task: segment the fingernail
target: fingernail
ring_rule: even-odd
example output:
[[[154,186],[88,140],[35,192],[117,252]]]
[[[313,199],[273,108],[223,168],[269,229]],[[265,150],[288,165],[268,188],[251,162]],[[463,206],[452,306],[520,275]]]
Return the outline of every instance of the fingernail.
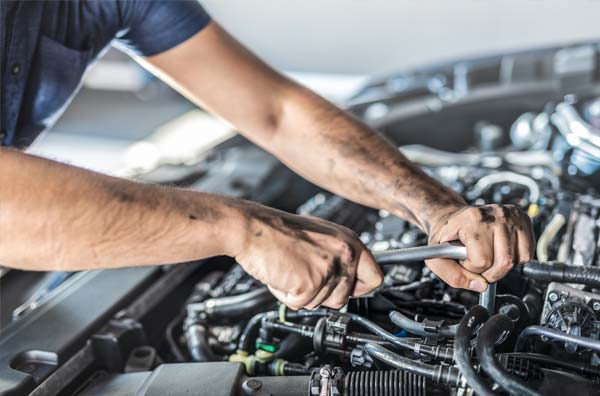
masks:
[[[469,282],[469,284],[468,288],[473,291],[479,292],[483,292],[486,291],[488,286],[486,282],[482,281],[483,280],[474,279]]]

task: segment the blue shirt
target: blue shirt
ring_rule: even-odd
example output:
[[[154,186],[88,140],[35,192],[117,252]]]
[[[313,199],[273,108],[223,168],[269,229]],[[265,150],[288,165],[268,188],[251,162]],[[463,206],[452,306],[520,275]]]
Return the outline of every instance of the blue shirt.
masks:
[[[0,0],[0,144],[6,146],[26,147],[42,132],[52,126],[67,106],[80,86],[83,73],[111,43],[128,52],[142,56],[155,55],[174,47],[193,36],[209,23],[210,17],[195,0],[68,0],[61,1]]]

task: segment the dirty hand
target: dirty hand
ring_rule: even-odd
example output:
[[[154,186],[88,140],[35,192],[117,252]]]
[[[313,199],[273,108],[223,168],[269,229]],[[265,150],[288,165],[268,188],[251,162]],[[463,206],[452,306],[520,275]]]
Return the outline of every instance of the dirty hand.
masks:
[[[296,310],[302,308],[314,309],[321,305],[333,308],[340,308],[346,304],[350,296],[359,296],[367,293],[381,284],[383,280],[383,274],[369,251],[352,231],[344,227],[317,218],[294,215],[252,203],[248,203],[241,211],[246,220],[244,239],[239,251],[234,255],[237,262],[251,275],[268,286],[274,296],[287,306]]]
[[[460,265],[456,261],[444,259],[430,260],[426,262],[427,266],[443,280],[451,286],[457,288],[463,288],[481,292],[486,290],[488,283],[493,283],[504,277],[510,269],[519,264],[525,263],[532,260],[535,246],[531,222],[528,216],[520,209],[513,205],[487,205],[483,206],[466,206],[453,210],[441,217],[431,226],[429,241],[430,245],[452,241],[459,241],[466,246],[468,258]]]

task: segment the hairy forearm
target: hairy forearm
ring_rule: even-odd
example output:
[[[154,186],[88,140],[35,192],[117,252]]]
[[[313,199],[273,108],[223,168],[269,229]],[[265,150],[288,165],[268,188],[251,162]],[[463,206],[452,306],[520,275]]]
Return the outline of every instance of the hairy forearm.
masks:
[[[183,190],[136,183],[99,174],[10,150],[0,149],[0,216],[0,263],[9,267],[34,270],[73,270],[175,263],[228,253],[234,250],[233,229],[242,223],[233,200],[212,195]]]
[[[381,136],[314,93],[292,82],[263,63],[217,25],[213,24],[185,43],[165,53],[139,61],[196,103],[228,120],[250,139],[272,152],[290,167],[308,179],[336,193],[369,206],[387,209],[412,221],[427,231],[430,224],[445,211],[464,204],[459,197],[430,178],[404,158],[396,148]]]
[[[427,175],[403,156],[396,147],[383,136],[315,94],[301,87],[293,87],[283,102],[283,110],[277,132],[267,145],[294,170],[323,187],[352,200],[371,207],[382,208],[399,215],[428,230],[431,224],[450,211],[464,204],[462,198]]]

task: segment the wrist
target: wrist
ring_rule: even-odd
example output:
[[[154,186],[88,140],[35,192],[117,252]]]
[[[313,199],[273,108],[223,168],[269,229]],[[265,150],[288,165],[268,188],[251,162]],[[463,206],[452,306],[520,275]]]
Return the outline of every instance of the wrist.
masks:
[[[223,211],[224,214],[221,223],[216,227],[219,227],[219,236],[222,242],[223,255],[235,257],[241,254],[247,246],[251,230],[252,221],[248,213],[244,208],[246,204],[243,200],[231,199],[225,203]]]
[[[450,215],[462,209],[468,205],[459,195],[457,200],[453,195],[445,198],[418,202],[414,209],[402,203],[395,204],[389,211],[394,214],[409,221],[419,227],[424,232],[429,234],[432,228],[437,224],[444,221]]]
[[[426,233],[430,234],[432,229],[437,225],[444,222],[448,217],[457,212],[463,209],[469,205],[464,202],[457,202],[455,203],[449,204],[435,208],[427,218],[426,220],[427,226]]]

